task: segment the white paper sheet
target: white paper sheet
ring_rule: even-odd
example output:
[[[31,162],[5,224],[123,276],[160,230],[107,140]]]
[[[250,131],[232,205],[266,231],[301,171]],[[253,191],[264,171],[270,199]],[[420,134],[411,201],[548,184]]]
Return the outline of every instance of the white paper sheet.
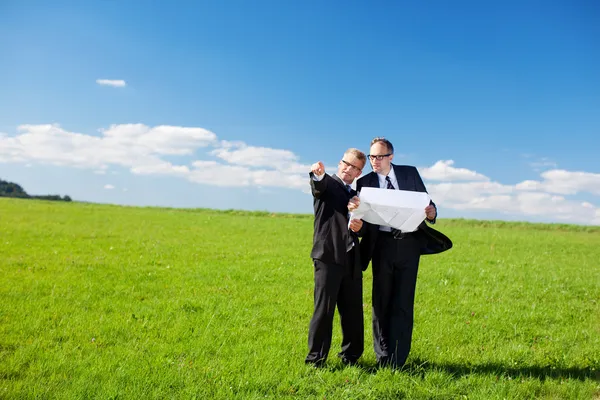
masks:
[[[361,189],[360,198],[360,205],[355,211],[351,213],[350,219],[360,218],[368,222],[379,225],[392,227],[400,230],[403,232],[412,232],[416,230],[420,224],[426,217],[424,209],[430,204],[430,198],[427,193],[410,191],[382,189],[378,188],[365,187]]]

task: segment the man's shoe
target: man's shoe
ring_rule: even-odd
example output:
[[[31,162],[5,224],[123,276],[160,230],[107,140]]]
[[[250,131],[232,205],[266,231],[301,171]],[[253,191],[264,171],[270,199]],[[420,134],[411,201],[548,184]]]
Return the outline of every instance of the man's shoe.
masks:
[[[387,357],[383,357],[377,360],[376,368],[383,368],[390,367],[391,365],[391,360]]]
[[[357,360],[355,359],[351,359],[346,356],[342,354],[338,354],[338,356],[341,360],[343,364],[350,366],[356,365],[357,364]]]
[[[318,360],[305,360],[305,364],[308,365],[309,365],[315,368],[321,368],[325,366],[325,359],[320,359]]]

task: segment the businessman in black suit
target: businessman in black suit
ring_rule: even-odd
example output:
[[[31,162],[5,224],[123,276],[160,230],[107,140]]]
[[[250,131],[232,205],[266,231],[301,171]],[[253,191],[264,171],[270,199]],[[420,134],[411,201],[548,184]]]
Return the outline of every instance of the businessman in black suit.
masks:
[[[345,152],[335,175],[326,175],[323,163],[319,162],[312,165],[310,176],[310,184],[313,197],[314,213],[314,228],[313,245],[311,255],[314,267],[314,312],[310,323],[308,340],[309,352],[304,362],[321,367],[326,361],[331,345],[334,314],[336,305],[340,316],[343,337],[339,356],[344,364],[354,364],[362,354],[364,349],[364,329],[362,301],[362,271],[360,266],[358,232],[362,226],[362,219],[349,220],[348,206],[351,199],[355,204],[359,203],[356,193],[350,186],[361,173],[366,161],[365,154],[356,149],[350,149]]]
[[[415,232],[404,233],[388,227],[376,225],[365,222],[361,232],[363,237],[360,246],[361,266],[364,271],[372,260],[373,281],[372,300],[374,348],[379,366],[401,367],[405,362],[410,351],[412,337],[415,293],[420,254],[434,254],[451,248],[452,244],[448,238],[423,222]],[[371,143],[369,158],[373,171],[357,180],[357,191],[360,192],[363,187],[426,192],[425,186],[416,168],[412,166],[401,166],[392,164],[394,153],[393,144],[384,138],[374,138]],[[425,209],[426,221],[430,224],[434,224],[437,216],[437,207],[431,202]],[[350,204],[351,211],[356,207]]]

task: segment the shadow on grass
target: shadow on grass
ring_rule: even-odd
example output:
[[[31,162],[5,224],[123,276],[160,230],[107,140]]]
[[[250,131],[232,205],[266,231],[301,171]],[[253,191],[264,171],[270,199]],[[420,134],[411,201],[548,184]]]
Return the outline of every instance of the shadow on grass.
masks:
[[[542,380],[549,379],[570,379],[585,380],[589,379],[600,381],[600,371],[595,371],[590,368],[578,368],[576,367],[564,368],[549,366],[530,366],[514,367],[496,363],[477,364],[441,363],[431,362],[419,359],[412,359],[409,363],[399,370],[412,375],[423,376],[430,372],[439,371],[447,373],[455,377],[459,377],[476,374],[485,375],[490,375],[500,377],[523,378],[534,378]],[[380,369],[375,365],[360,364],[361,368],[370,373],[375,373]]]

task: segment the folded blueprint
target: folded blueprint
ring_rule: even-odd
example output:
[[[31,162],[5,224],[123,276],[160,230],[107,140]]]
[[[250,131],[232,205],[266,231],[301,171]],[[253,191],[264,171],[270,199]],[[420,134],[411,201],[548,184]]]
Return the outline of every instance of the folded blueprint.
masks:
[[[373,224],[391,227],[406,232],[412,232],[416,230],[422,221],[426,218],[425,209],[430,204],[430,198],[428,194],[423,192],[384,189],[368,187],[362,187],[360,194],[360,204],[358,208],[351,213],[350,219],[362,219]]]

